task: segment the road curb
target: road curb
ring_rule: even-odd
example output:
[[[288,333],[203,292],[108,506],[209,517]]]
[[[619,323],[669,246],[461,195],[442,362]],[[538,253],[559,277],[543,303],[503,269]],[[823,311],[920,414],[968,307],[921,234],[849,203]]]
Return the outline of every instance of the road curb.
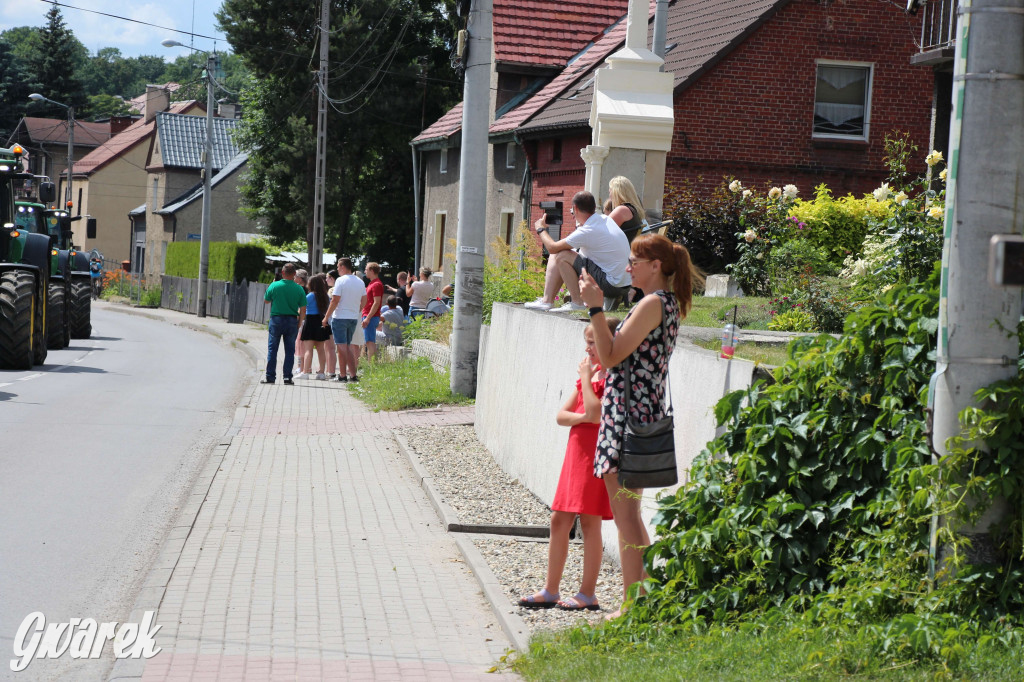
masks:
[[[470,537],[452,528],[459,529],[477,524],[460,524],[454,510],[443,500],[433,484],[433,480],[411,449],[406,438],[399,434],[393,434],[399,449],[406,457],[417,479],[446,529],[451,534],[467,565],[477,580],[495,615],[501,628],[517,650],[525,651],[529,641],[529,629],[524,621],[514,612],[512,604],[484,558],[475,545]],[[499,528],[499,526],[486,526],[480,523],[480,527]]]
[[[139,623],[146,611],[158,612],[165,594],[167,586],[201,510],[233,439],[241,429],[246,415],[245,408],[240,406],[236,410],[232,423],[218,441],[201,473],[196,479],[186,502],[181,508],[160,549],[157,559],[150,570],[135,602],[127,622]],[[141,659],[117,659],[108,678],[109,682],[141,679],[147,662]],[[250,385],[242,400],[245,405],[250,404],[258,385],[254,380]],[[163,322],[170,322],[162,317],[142,314]],[[140,314],[133,311],[129,314]]]
[[[244,351],[257,370],[261,361],[265,359],[260,350],[252,346],[243,336],[235,334],[224,334],[204,324],[187,320],[174,320],[147,312],[145,308],[141,309],[115,304],[108,304],[105,308],[114,312],[142,317],[156,321],[162,322],[200,332],[207,333],[227,342],[233,347]]]

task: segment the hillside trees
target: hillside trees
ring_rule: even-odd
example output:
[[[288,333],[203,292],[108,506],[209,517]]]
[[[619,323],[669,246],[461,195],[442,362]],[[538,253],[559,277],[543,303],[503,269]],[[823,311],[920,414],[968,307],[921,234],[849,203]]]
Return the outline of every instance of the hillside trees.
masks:
[[[412,244],[412,172],[408,141],[458,99],[459,87],[449,63],[450,38],[455,34],[447,16],[431,0],[368,0],[357,2],[333,0],[331,10],[330,60],[328,93],[334,102],[328,116],[326,223],[325,249],[342,255],[365,254],[373,260],[406,263]],[[240,141],[250,153],[250,175],[243,194],[249,213],[262,219],[275,243],[311,236],[315,169],[319,6],[306,0],[225,0],[217,17],[232,47],[254,76],[243,101],[243,131]]]
[[[29,55],[28,66],[32,74],[39,84],[39,93],[48,98],[84,111],[88,103],[87,95],[77,72],[77,64],[81,63],[81,53],[85,49],[66,25],[58,6],[54,4],[47,13],[47,23],[38,33],[34,49]]]
[[[0,143],[6,142],[21,118],[26,114],[29,102],[28,95],[35,90],[36,84],[31,80],[23,63],[18,57],[10,43],[0,37]]]

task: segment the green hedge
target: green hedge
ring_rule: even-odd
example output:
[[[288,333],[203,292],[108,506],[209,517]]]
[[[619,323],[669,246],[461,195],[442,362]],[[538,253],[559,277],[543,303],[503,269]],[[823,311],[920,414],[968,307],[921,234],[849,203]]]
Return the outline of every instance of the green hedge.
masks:
[[[264,248],[260,246],[230,242],[214,242],[210,244],[208,278],[212,280],[238,282],[245,280],[252,282],[257,281],[264,266],[266,255]],[[165,275],[193,279],[198,278],[200,242],[191,241],[168,243],[165,265]]]

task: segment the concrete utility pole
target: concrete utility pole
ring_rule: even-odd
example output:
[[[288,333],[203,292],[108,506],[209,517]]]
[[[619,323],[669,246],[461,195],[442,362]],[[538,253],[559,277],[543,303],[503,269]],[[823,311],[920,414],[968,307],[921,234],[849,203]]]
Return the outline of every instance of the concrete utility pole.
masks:
[[[456,279],[450,390],[461,395],[475,396],[482,310],[483,267],[485,256],[485,235],[489,110],[489,89],[492,31],[492,0],[473,0],[467,26],[468,37],[463,62],[466,66],[464,88],[456,260]]]
[[[215,101],[214,94],[215,83],[214,76],[217,65],[217,57],[215,53],[207,53],[206,79],[207,91],[206,134],[204,157],[203,192],[201,222],[199,275],[198,286],[197,317],[206,318],[207,306],[208,275],[211,222],[211,208],[212,200],[211,191],[213,144],[213,121]]]
[[[68,123],[69,127],[68,136],[67,165],[67,177],[65,199],[65,208],[70,215],[73,201],[72,184],[73,151],[75,122],[74,115],[74,107],[69,105],[68,108]]]
[[[946,454],[945,440],[959,433],[958,415],[963,408],[975,404],[973,393],[987,384],[1017,375],[1018,342],[1015,331],[1022,311],[1022,290],[992,287],[987,279],[989,240],[994,234],[1024,234],[1024,0],[961,0],[959,14],[949,158],[937,366],[932,383],[934,403],[934,444],[939,453]],[[974,529],[963,529],[974,541],[974,550],[980,558],[992,552],[985,530],[1002,511],[993,509]]]
[[[316,169],[313,234],[307,246],[307,252],[309,271],[311,275],[322,271],[323,257],[325,217],[327,105],[327,82],[329,46],[330,0],[321,0],[320,33],[320,66],[318,76],[319,88],[316,148]]]

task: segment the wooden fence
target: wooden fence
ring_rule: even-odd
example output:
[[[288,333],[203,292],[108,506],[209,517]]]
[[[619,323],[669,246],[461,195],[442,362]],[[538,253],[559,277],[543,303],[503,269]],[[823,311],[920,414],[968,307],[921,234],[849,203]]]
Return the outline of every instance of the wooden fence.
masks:
[[[209,279],[207,289],[207,316],[224,318],[232,323],[241,323],[247,321],[263,324],[268,323],[269,307],[264,302],[264,296],[268,285],[257,282],[250,283],[244,280],[239,284]],[[161,286],[161,307],[196,315],[198,307],[198,280],[167,276],[163,276]]]

